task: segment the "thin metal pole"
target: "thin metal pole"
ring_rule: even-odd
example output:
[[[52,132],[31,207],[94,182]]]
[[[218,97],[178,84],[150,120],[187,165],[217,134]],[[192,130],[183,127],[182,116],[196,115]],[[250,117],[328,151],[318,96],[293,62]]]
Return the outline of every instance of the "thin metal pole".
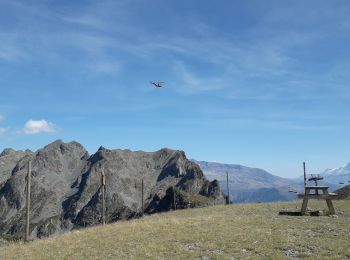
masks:
[[[102,224],[105,225],[105,187],[106,181],[104,171],[103,171],[101,176],[101,180],[102,196]]]
[[[228,193],[227,198],[227,204],[230,204],[229,189],[229,181],[228,172],[226,172],[227,178],[227,195]]]
[[[145,206],[143,199],[143,179],[142,177],[141,184],[141,207],[142,213],[141,211],[141,216],[143,216],[144,211],[145,213],[144,204]]]
[[[25,241],[28,241],[29,239],[29,232],[30,226],[29,228],[30,222],[30,205],[31,185],[31,161],[29,161],[28,164],[27,181],[27,190],[26,207],[26,228],[25,237]]]

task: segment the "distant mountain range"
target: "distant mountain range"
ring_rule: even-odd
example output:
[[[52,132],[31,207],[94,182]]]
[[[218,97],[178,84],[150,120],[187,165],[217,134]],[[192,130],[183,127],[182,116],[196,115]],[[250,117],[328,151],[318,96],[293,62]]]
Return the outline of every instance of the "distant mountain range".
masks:
[[[229,176],[229,182],[230,200],[236,203],[288,201],[297,199],[296,192],[303,192],[303,187],[304,183],[303,176],[293,179],[279,177],[259,168],[253,168],[240,165],[219,163],[215,162],[199,161],[192,159],[192,161],[198,164],[207,178],[210,180],[218,179],[222,190],[227,196],[227,190],[226,171]],[[325,179],[318,182],[318,185],[330,186],[330,191],[334,191],[341,188],[350,183],[350,162],[341,167],[333,169],[327,169],[319,174]],[[313,185],[313,182],[308,182],[309,185]],[[312,177],[308,173],[307,178]]]
[[[230,200],[236,203],[259,202],[288,201],[297,199],[296,192],[302,192],[303,188],[303,181],[298,179],[289,179],[276,176],[261,169],[232,164],[226,164],[214,162],[199,161],[192,159],[192,161],[198,164],[207,178],[210,180],[218,179],[221,189],[227,196],[227,190],[226,171],[229,176],[229,184]]]
[[[348,163],[338,168],[332,169],[327,169],[320,174],[324,179],[326,182],[336,185],[338,185],[342,186],[350,183],[350,163]]]

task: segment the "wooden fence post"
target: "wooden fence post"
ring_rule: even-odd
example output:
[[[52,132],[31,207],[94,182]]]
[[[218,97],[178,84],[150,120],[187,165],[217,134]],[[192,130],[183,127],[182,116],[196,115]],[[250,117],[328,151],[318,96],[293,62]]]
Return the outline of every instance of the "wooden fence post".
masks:
[[[102,224],[105,225],[105,192],[106,180],[105,176],[104,171],[102,171],[101,180],[102,196]]]
[[[304,189],[306,185],[306,167],[305,162],[303,162],[303,166],[304,178]]]
[[[26,222],[25,237],[25,241],[27,241],[29,240],[30,222],[30,209],[31,197],[30,199],[31,193],[31,161],[29,161],[28,164],[27,181],[27,189],[26,206]]]
[[[141,186],[141,207],[142,213],[141,211],[141,216],[143,216],[144,212],[144,180],[142,177]]]
[[[176,197],[175,190],[175,186],[173,186],[173,205],[175,211],[176,209]]]
[[[230,204],[229,189],[229,180],[228,173],[226,170],[227,180],[227,197],[226,204]]]

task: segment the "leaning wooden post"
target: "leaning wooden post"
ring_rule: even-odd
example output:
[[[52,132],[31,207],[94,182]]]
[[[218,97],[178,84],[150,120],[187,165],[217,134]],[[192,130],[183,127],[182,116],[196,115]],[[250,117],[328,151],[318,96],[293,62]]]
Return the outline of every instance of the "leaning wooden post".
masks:
[[[228,172],[226,172],[227,178],[227,197],[226,204],[230,204],[229,189],[229,181]]]
[[[303,166],[304,176],[304,189],[306,186],[306,167],[305,162],[303,162]]]
[[[142,177],[141,186],[141,207],[142,213],[141,211],[141,216],[143,216],[144,212],[144,180]]]
[[[176,210],[176,197],[175,190],[175,186],[173,186],[173,202],[174,210]]]
[[[31,200],[30,202],[31,188],[31,161],[29,161],[28,164],[27,181],[27,190],[26,207],[26,228],[25,237],[25,241],[28,241],[29,239],[30,221],[30,206]]]
[[[104,171],[103,171],[101,176],[101,180],[102,196],[102,224],[105,225],[105,189],[106,181]]]

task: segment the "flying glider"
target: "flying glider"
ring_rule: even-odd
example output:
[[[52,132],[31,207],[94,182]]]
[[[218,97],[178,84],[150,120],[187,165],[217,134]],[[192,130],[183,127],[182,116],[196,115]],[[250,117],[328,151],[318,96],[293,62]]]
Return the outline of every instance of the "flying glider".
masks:
[[[153,86],[159,88],[163,86],[161,85],[165,82],[159,82],[161,81],[157,82],[154,82],[150,81],[150,84],[155,85]]]

